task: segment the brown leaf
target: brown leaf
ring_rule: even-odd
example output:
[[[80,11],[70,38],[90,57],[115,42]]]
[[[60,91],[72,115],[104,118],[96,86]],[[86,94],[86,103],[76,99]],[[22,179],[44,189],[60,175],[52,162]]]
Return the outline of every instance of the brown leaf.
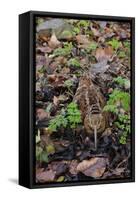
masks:
[[[54,106],[55,104],[57,106],[59,102],[59,101],[58,97],[54,96],[53,99]]]
[[[59,47],[60,43],[57,39],[56,35],[55,34],[54,32],[51,37],[49,42],[48,43],[49,47],[54,48],[52,49]]]
[[[72,160],[69,166],[69,172],[74,175],[76,175],[78,173],[77,170],[78,161],[76,160]]]
[[[55,58],[55,61],[60,64],[66,64],[67,63],[67,59],[66,58],[62,56],[59,56]]]
[[[98,48],[96,51],[96,55],[95,56],[98,62],[102,61],[103,59],[104,61],[105,56],[105,52],[103,48]]]
[[[113,54],[113,48],[110,46],[109,46],[104,49],[106,58],[109,60],[112,56]]]
[[[36,177],[37,181],[42,183],[45,182],[49,182],[54,181],[56,174],[56,172],[50,169],[51,170],[48,170],[36,172]]]
[[[76,39],[79,44],[84,44],[85,45],[90,44],[90,42],[87,37],[86,35],[78,35],[77,34]]]
[[[70,73],[70,68],[66,67],[63,67],[60,73],[62,74],[66,74]]]
[[[93,33],[94,36],[99,37],[100,36],[100,32],[95,28],[91,27],[91,29]]]
[[[40,121],[44,119],[49,117],[49,113],[48,113],[43,109],[37,109],[36,114],[36,118],[37,116],[38,121]]]
[[[42,66],[46,64],[46,57],[41,55],[37,55],[36,58],[36,65],[38,66]]]
[[[77,169],[78,172],[81,172],[87,176],[93,177],[94,178],[98,178],[102,176],[106,168],[107,162],[107,158],[95,157],[96,158],[92,158],[89,160],[85,160],[78,164]]]
[[[65,161],[55,161],[51,162],[49,165],[48,163],[48,168],[55,172],[56,176],[59,176],[63,174],[67,171],[67,163],[69,162]]]
[[[104,173],[103,177],[102,178],[102,179],[111,178],[109,177],[114,178],[121,178],[124,172],[125,172],[125,168],[117,168],[115,169],[111,171],[111,170]]]
[[[43,53],[51,53],[52,50],[53,49],[47,46],[45,47],[41,46],[43,47],[37,47],[36,49],[37,51],[41,51]]]
[[[57,77],[56,74],[49,74],[51,75],[47,75],[47,77],[48,81],[53,82],[55,81]]]
[[[102,48],[98,48],[96,51],[96,52],[95,56],[98,62],[100,62],[104,60],[108,60],[112,57],[113,53],[113,50],[111,46],[107,46],[109,47]]]
[[[90,68],[90,72],[93,74],[94,72],[95,74],[100,73],[104,73],[109,67],[108,63],[107,65],[107,60],[104,60],[97,63],[93,64],[92,65]]]

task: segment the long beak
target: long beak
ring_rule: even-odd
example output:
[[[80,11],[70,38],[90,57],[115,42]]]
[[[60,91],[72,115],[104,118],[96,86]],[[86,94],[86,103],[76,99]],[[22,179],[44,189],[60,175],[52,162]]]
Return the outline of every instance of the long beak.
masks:
[[[94,126],[94,138],[95,150],[97,150],[97,128],[98,127]]]

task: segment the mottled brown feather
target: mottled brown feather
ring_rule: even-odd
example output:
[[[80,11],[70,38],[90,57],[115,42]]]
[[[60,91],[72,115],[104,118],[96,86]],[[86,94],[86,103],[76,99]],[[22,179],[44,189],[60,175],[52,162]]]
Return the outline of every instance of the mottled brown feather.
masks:
[[[94,132],[94,128],[96,125],[97,133],[102,133],[105,129],[108,121],[107,116],[103,111],[102,111],[105,104],[105,100],[104,97],[100,91],[99,87],[94,84],[89,74],[84,74],[80,79],[78,87],[76,93],[74,97],[74,101],[77,103],[81,112],[81,114],[85,129],[88,134],[93,134]]]

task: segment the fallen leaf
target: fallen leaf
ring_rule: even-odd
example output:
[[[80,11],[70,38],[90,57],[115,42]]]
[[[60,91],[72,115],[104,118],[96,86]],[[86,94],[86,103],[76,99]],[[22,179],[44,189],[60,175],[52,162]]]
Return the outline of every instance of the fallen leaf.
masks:
[[[66,64],[67,63],[67,59],[63,56],[59,56],[55,58],[55,61],[59,64]]]
[[[95,56],[98,62],[100,62],[104,60],[108,60],[107,61],[112,57],[113,53],[113,48],[110,46],[103,48],[98,48],[96,51],[96,52]]]
[[[78,164],[77,169],[78,172],[81,172],[87,176],[93,177],[94,178],[98,178],[102,176],[106,168],[107,162],[107,158],[95,157],[96,158],[92,158],[89,160],[85,160]]]
[[[58,98],[58,100],[62,103],[63,103],[68,100],[68,97],[65,95],[60,95]]]
[[[106,58],[109,60],[112,56],[113,54],[113,48],[110,46],[109,46],[104,49]]]
[[[55,149],[53,144],[49,144],[46,146],[46,150],[48,155],[51,154],[55,153]]]
[[[44,46],[40,47],[37,47],[36,50],[41,52],[44,53],[51,53],[52,52],[52,48],[48,47],[49,46],[43,47]]]
[[[48,170],[36,172],[36,179],[37,181],[42,183],[45,182],[49,182],[54,181],[56,174],[56,172],[50,169],[51,170]]]
[[[42,66],[46,64],[46,57],[45,56],[37,55],[36,58],[36,66]]]
[[[48,165],[48,169],[53,170],[51,171],[55,172],[56,176],[60,176],[66,172],[68,167],[67,163],[69,162],[66,161],[54,161],[49,164]]]
[[[100,32],[96,29],[92,27],[91,28],[92,32],[94,36],[99,37],[100,36]]]
[[[85,45],[90,44],[90,42],[87,37],[86,35],[78,35],[77,34],[76,39],[79,44],[84,44]]]
[[[75,175],[79,172],[77,171],[78,161],[77,160],[72,160],[69,166],[69,172],[74,175]]]
[[[49,117],[49,113],[48,113],[43,109],[39,108],[41,109],[37,109],[36,114],[36,118],[37,116],[38,121],[40,121],[44,119]]]
[[[48,43],[49,47],[53,48],[54,49],[60,46],[60,42],[58,41],[56,36],[54,32],[51,37],[49,42]]]
[[[52,82],[56,80],[57,76],[54,74],[49,74],[51,75],[47,75],[47,77],[48,81]]]
[[[65,178],[64,176],[61,176],[55,181],[59,182],[63,182]]]
[[[55,104],[57,106],[59,102],[59,101],[58,97],[54,96],[53,99],[54,106]]]
[[[96,51],[96,52],[95,56],[98,62],[103,61],[105,58],[105,52],[103,48],[98,48]]]
[[[106,70],[107,72],[107,70],[109,67],[108,63],[107,65],[107,60],[104,60],[97,63],[93,64],[92,64],[90,68],[90,72],[93,74],[94,73],[95,74],[100,73],[104,73]]]
[[[107,23],[106,21],[99,21],[100,28],[104,28],[103,29],[106,27]]]
[[[60,73],[62,74],[66,74],[70,73],[70,68],[68,67],[63,67]]]
[[[106,179],[111,177],[112,179],[112,177],[117,178],[121,178],[122,174],[125,172],[125,168],[116,168],[116,169],[105,172],[102,178],[102,179]]]

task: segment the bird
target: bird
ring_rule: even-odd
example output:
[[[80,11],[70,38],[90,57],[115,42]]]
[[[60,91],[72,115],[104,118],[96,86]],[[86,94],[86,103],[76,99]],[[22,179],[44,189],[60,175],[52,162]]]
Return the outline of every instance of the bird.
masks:
[[[78,105],[81,112],[82,122],[83,120],[85,131],[86,129],[86,133],[91,136],[94,136],[94,142],[95,150],[97,150],[97,136],[98,136],[105,130],[107,123],[107,118],[106,113],[103,112],[103,108],[105,104],[105,100],[103,95],[97,85],[94,84],[92,80],[91,76],[88,72],[88,74],[84,73],[84,75],[80,78],[78,87],[74,96],[73,101],[75,101]]]

